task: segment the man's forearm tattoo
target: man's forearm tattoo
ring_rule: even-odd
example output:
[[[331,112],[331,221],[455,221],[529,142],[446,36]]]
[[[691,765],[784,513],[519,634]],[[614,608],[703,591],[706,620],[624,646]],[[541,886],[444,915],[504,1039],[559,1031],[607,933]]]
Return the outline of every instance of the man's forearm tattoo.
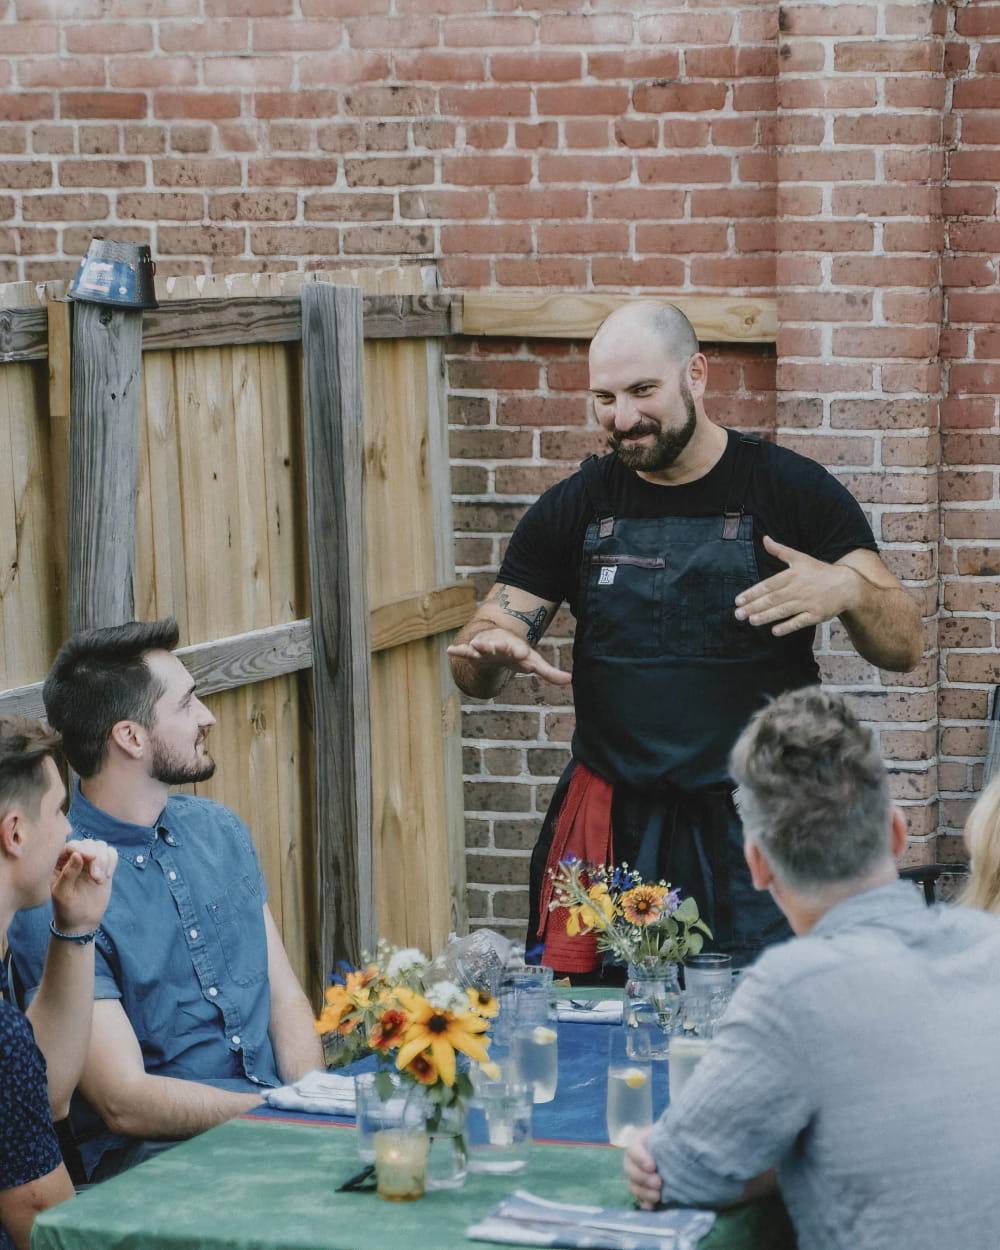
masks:
[[[527,642],[533,646],[542,636],[547,622],[548,613],[546,608],[541,607],[530,613],[520,612],[511,607],[508,594],[505,589],[501,587],[492,598],[505,613],[523,622],[527,627]]]

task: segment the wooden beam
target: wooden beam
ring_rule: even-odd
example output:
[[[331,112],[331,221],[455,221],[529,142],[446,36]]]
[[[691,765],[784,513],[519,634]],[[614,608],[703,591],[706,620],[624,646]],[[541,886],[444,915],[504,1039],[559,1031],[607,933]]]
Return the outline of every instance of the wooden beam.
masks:
[[[303,408],[314,659],[313,678],[318,890],[322,975],[331,971],[339,958],[359,962],[363,950],[374,951],[377,938],[372,827],[369,622],[363,488],[364,365],[362,296],[358,288],[320,282],[304,284],[301,293],[303,356]]]
[[[501,291],[477,291],[464,294],[462,314],[462,332],[467,335],[537,338],[589,339],[606,316],[616,308],[639,297],[585,293],[551,295]],[[774,342],[777,332],[777,307],[775,298],[663,296],[689,317],[700,340],[704,342]]]
[[[373,608],[371,612],[371,649],[373,653],[461,627],[469,620],[476,603],[476,589],[469,583],[457,583],[450,586],[403,598]]]
[[[176,653],[195,679],[199,695],[209,695],[310,668],[313,662],[312,622],[307,618],[177,649]],[[372,653],[462,627],[469,618],[477,598],[472,583],[461,582],[376,606],[370,610]],[[0,691],[0,715],[20,715],[43,718],[42,681]]]
[[[45,306],[0,308],[0,364],[44,359],[47,351],[47,315]]]
[[[133,619],[133,587],[138,441],[141,389],[142,311],[78,301],[74,306],[72,338],[68,572],[68,627],[71,634],[81,629],[116,624]]]
[[[298,295],[215,299],[193,299],[166,301],[157,309],[145,312],[143,326],[144,348],[150,350],[252,343],[295,342],[302,338],[301,301]],[[448,336],[451,332],[450,295],[434,293],[426,295],[364,295],[364,338],[381,339]]]

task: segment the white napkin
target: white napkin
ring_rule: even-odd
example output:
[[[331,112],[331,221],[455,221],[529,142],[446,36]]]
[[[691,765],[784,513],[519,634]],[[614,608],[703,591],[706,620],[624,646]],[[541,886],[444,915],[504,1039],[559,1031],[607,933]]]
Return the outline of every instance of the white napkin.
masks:
[[[607,1208],[551,1202],[524,1191],[517,1191],[491,1209],[480,1222],[467,1228],[466,1233],[472,1239],[514,1243],[524,1245],[573,1247],[577,1250],[694,1250],[715,1223],[715,1212],[676,1208],[650,1212],[619,1208]]]
[[[620,1023],[622,1019],[622,999],[589,1000],[587,1007],[574,1006],[570,1000],[560,999],[557,1004],[557,1016],[559,1020],[577,1023],[598,1023],[603,1024]]]
[[[269,1090],[265,1096],[266,1104],[280,1109],[351,1116],[355,1115],[355,1094],[353,1077],[322,1070],[313,1070],[292,1084]]]

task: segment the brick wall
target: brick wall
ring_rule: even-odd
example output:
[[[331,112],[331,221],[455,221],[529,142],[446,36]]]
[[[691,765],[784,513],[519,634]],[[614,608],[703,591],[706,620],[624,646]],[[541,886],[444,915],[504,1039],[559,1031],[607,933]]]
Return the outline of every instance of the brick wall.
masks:
[[[915,861],[960,854],[956,835],[981,776],[989,695],[997,676],[1000,335],[998,331],[997,131],[1000,121],[1000,2],[773,0],[593,0],[577,5],[491,0],[0,0],[0,280],[68,277],[93,234],[151,243],[161,274],[307,268],[336,263],[437,260],[445,286],[778,296],[781,329],[774,349],[711,346],[713,416],[768,433],[830,465],[863,500],[889,563],[920,595],[926,619],[926,659],[913,675],[881,677],[853,654],[838,626],[822,631],[821,656],[827,679],[851,691],[877,725],[909,820]],[[586,357],[576,342],[455,339],[448,350],[457,560],[464,574],[488,584],[511,526],[531,498],[601,442],[585,401]],[[471,915],[518,929],[528,848],[566,753],[572,720],[565,695],[519,680],[496,705],[468,704],[465,721]],[[560,618],[545,645],[565,662],[572,623]]]

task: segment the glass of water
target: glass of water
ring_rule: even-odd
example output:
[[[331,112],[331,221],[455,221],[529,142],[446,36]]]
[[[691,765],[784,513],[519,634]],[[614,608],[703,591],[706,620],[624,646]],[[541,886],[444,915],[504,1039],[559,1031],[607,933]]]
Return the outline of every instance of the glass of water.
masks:
[[[551,1102],[555,1095],[558,1078],[558,1039],[555,1010],[551,1005],[543,1016],[534,1011],[527,1019],[518,1018],[514,1028],[511,1044],[511,1055],[514,1071],[519,1081],[532,1087],[534,1104]]]
[[[608,1139],[613,1146],[626,1146],[635,1133],[650,1126],[653,1120],[652,1081],[649,1034],[644,1031],[629,1030],[622,1026],[611,1026],[608,1039],[608,1065],[606,1110]]]
[[[524,1171],[527,1165],[527,1148],[531,1137],[533,1089],[519,1080],[489,1080],[480,1075],[475,1081],[475,1091],[467,1110],[467,1128],[469,1152],[468,1166],[470,1171],[514,1175]]]
[[[687,1032],[671,1035],[669,1042],[668,1071],[669,1093],[672,1102],[677,1098],[710,1044],[710,1039]]]

